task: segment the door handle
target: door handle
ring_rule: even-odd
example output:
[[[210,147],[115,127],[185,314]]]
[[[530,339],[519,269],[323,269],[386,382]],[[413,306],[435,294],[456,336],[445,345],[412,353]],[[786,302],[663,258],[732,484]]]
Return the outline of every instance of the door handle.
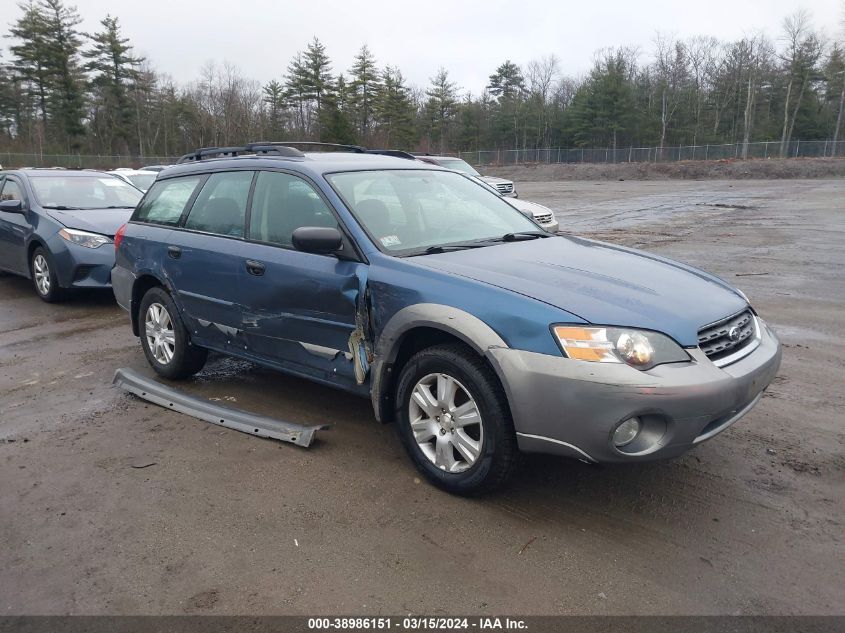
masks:
[[[249,273],[255,276],[259,276],[263,275],[266,269],[264,264],[253,260],[246,260],[245,263],[246,268]]]
[[[168,256],[173,259],[178,259],[181,257],[182,251],[180,247],[174,246],[168,246]]]

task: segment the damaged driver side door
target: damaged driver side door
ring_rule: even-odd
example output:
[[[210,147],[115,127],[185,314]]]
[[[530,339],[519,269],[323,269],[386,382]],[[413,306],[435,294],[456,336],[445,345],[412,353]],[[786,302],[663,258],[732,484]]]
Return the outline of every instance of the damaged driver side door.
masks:
[[[292,247],[292,233],[299,227],[338,227],[337,219],[327,202],[308,181],[290,173],[261,171],[257,176],[248,219],[248,233],[241,270],[240,294],[242,314],[242,326],[249,354],[293,372],[353,390],[356,382],[349,341],[356,329],[356,314],[366,275],[366,265],[332,256],[301,252]]]

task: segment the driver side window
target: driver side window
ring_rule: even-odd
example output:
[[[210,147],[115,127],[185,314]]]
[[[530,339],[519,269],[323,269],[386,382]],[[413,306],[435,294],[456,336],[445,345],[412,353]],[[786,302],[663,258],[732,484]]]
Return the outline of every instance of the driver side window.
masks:
[[[22,193],[19,184],[7,177],[2,187],[2,192],[0,192],[0,201],[15,200],[23,201]]]
[[[259,172],[256,182],[251,208],[249,232],[249,239],[292,248],[292,234],[298,227],[321,227],[340,228],[331,210],[308,182],[293,175],[277,172]]]

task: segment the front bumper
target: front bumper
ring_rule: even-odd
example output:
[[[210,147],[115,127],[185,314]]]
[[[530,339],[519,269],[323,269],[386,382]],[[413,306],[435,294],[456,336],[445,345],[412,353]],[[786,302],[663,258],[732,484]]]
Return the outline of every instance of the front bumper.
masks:
[[[83,247],[65,240],[56,234],[47,244],[53,259],[60,286],[67,288],[111,288],[111,270],[115,261],[115,252],[112,244],[105,244],[95,249]]]
[[[525,451],[559,454],[596,462],[619,462],[651,460],[677,456],[726,429],[751,409],[779,370],[782,352],[778,339],[763,321],[758,319],[761,336],[760,344],[750,355],[719,369],[699,349],[689,350],[694,362],[662,365],[643,372],[621,364],[600,364],[505,348],[490,348],[488,355],[503,382],[509,399],[520,448]],[[635,415],[643,421],[644,429],[638,441],[621,450],[612,445],[611,436],[619,423]]]

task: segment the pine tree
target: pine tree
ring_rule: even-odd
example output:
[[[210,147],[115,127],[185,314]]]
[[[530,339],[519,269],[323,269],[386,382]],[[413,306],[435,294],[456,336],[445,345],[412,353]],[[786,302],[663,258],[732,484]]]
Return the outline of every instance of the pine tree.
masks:
[[[354,113],[359,135],[363,142],[367,143],[370,139],[376,102],[380,86],[380,78],[375,59],[365,43],[355,57],[353,66],[349,70],[351,78],[349,85],[351,106]]]
[[[431,79],[431,83],[424,93],[428,98],[425,106],[426,122],[429,128],[430,140],[439,143],[439,153],[445,152],[447,137],[450,132],[456,115],[457,97],[457,85],[449,80],[448,71],[441,67],[435,77]]]
[[[82,123],[84,103],[82,71],[79,62],[81,42],[80,33],[75,29],[82,21],[75,7],[65,6],[62,0],[41,0],[41,9],[45,19],[46,65],[51,77],[51,98],[58,120],[60,133],[63,141],[68,150],[75,151],[80,148],[85,130]]]
[[[356,144],[355,131],[349,117],[348,89],[342,75],[337,78],[333,90],[324,94],[324,101],[320,119],[320,139],[324,142],[350,144]]]
[[[128,38],[122,37],[117,17],[107,15],[101,22],[103,28],[101,32],[88,36],[94,47],[82,55],[90,61],[85,65],[85,69],[92,74],[91,83],[105,122],[104,131],[107,136],[112,151],[119,153],[128,153],[136,115],[130,92],[141,78],[137,67],[144,59],[132,56]]]
[[[416,133],[414,124],[415,110],[410,94],[409,88],[405,85],[403,76],[398,68],[388,66],[381,72],[381,86],[375,104],[375,117],[383,131],[385,146],[390,148],[409,149],[414,145],[416,138]]]
[[[311,129],[310,102],[314,96],[309,70],[301,52],[297,52],[288,67],[284,86],[286,98],[294,109],[296,122],[296,131],[300,136],[305,137]]]
[[[634,111],[633,90],[630,80],[627,62],[620,52],[611,52],[597,62],[586,82],[578,89],[573,100],[571,130],[576,145],[581,146],[592,145],[596,147],[617,147],[621,135],[631,130],[634,126]]]
[[[42,8],[31,0],[27,3],[19,3],[19,7],[24,13],[11,27],[9,35],[20,43],[9,47],[13,56],[12,65],[15,74],[25,87],[25,92],[37,102],[38,112],[45,132],[48,126],[48,99],[52,85],[50,70],[47,65],[47,20]]]
[[[315,113],[319,121],[325,95],[332,91],[331,63],[324,45],[314,36],[312,42],[308,44],[304,57],[307,79],[310,88],[309,92],[313,100]]]
[[[15,85],[12,78],[12,69],[8,67],[4,64],[0,62],[0,137],[7,141],[11,138],[15,124],[16,114],[17,96],[15,90]]]
[[[284,86],[279,82],[274,80],[263,86],[263,102],[267,108],[268,130],[270,140],[275,141],[280,140],[284,130],[285,98],[285,93]]]
[[[494,114],[495,126],[501,138],[511,138],[515,149],[519,147],[520,119],[522,101],[525,95],[525,89],[524,80],[520,68],[509,60],[499,66],[494,74],[489,77],[488,92],[497,98]]]

